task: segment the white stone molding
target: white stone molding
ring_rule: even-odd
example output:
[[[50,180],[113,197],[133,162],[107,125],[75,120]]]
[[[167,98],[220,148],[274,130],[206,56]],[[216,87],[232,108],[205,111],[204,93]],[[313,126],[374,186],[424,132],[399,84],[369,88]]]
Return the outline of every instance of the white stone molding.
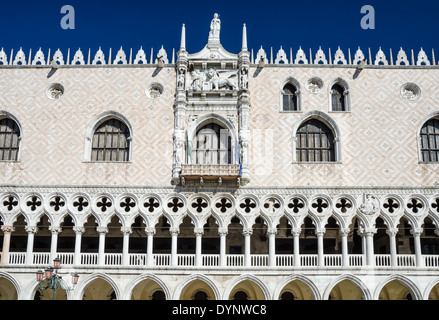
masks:
[[[275,64],[278,64],[283,63],[288,64],[288,60],[287,56],[285,52],[282,48],[282,45],[277,53],[275,61]]]
[[[420,52],[418,53],[417,60],[416,64],[419,66],[424,64],[428,66],[431,65],[431,64],[427,56],[427,55],[423,49],[421,48]]]
[[[63,55],[61,51],[59,50],[61,49],[57,49],[57,50],[53,56],[52,58],[56,63],[60,65],[64,65],[65,64],[64,61]]]
[[[404,63],[404,65],[410,65],[410,64],[408,60],[407,56],[405,52],[401,47],[397,55],[397,59],[395,63],[395,65],[402,65],[400,64]]]
[[[338,49],[335,54],[333,64],[336,65],[340,63],[338,62],[342,62],[343,66],[344,65],[348,64],[344,54],[342,50],[341,50],[339,46]]]
[[[62,216],[67,212],[68,208],[67,202],[68,203],[67,199],[63,193],[55,192],[45,196],[44,201],[44,211],[53,215]]]
[[[267,63],[268,63],[268,61],[266,53],[262,46],[260,46],[262,47],[258,50],[255,61],[255,64],[260,64],[258,63],[262,60],[261,59]]]
[[[79,62],[80,65],[85,65],[84,57],[82,52],[79,47],[74,56],[72,62],[71,60],[71,65],[75,65]]]
[[[422,294],[418,288],[418,286],[411,279],[404,275],[400,274],[393,274],[383,279],[376,285],[375,290],[373,293],[372,299],[375,300],[379,300],[379,296],[382,290],[386,284],[394,280],[399,282],[406,287],[407,287],[412,295],[413,300],[421,300],[422,298]]]
[[[202,217],[208,215],[211,211],[211,204],[210,197],[205,194],[201,193],[193,193],[193,194],[189,196],[187,201],[188,205],[188,211],[195,217],[197,217],[196,221],[194,221],[195,225],[195,227],[201,228],[204,226],[202,225],[198,225],[197,223],[200,219]]]
[[[141,47],[137,53],[134,62],[134,64],[140,64],[141,61],[142,63],[143,64],[147,64],[146,54],[145,53],[142,47]]]
[[[96,65],[100,63],[99,62],[103,65],[106,65],[105,56],[102,50],[101,51],[101,47],[99,47],[98,51],[96,53],[92,62],[92,65]]]
[[[421,94],[421,90],[416,84],[412,83],[405,83],[401,88],[400,93],[403,98],[407,100],[412,101],[417,100],[420,96]]]
[[[376,56],[374,64],[376,65],[380,65],[380,63],[385,64],[383,65],[387,65],[389,64],[386,58],[386,56],[380,46],[380,48]]]
[[[297,53],[296,52],[296,57],[294,61],[294,64],[300,64],[301,61],[304,64],[308,64],[308,60],[305,53],[301,47],[299,47],[299,49]]]
[[[21,47],[20,49],[17,53],[13,62],[13,65],[17,65],[22,64],[20,65],[25,65],[27,64],[25,55]]]
[[[37,65],[39,62],[41,65],[45,65],[46,63],[44,54],[40,48],[35,55],[33,61],[32,60],[32,65]]]
[[[124,216],[136,216],[139,211],[139,203],[138,199],[136,195],[132,193],[122,193],[115,198],[115,211]]]
[[[0,52],[0,65],[8,65],[8,61],[7,56],[3,49],[3,47]]]
[[[239,290],[244,290],[243,288],[239,287],[239,283],[243,282],[247,280],[261,289],[262,292],[264,296],[263,300],[268,300],[270,297],[270,293],[265,283],[254,275],[252,274],[241,274],[240,276],[234,279],[229,283],[224,291],[223,295],[222,300],[229,300],[230,296],[238,286]]]
[[[320,46],[319,49],[316,54],[314,61],[314,64],[319,64],[321,62],[326,65],[328,62],[325,54],[321,48]]]
[[[126,55],[124,51],[121,47],[117,53],[115,58],[113,62],[113,64],[117,65],[118,64],[122,63],[123,64],[127,64],[127,60]]]
[[[354,58],[353,64],[356,65],[360,63],[365,60],[365,56],[361,49],[359,48],[361,47],[359,47],[356,52]]]

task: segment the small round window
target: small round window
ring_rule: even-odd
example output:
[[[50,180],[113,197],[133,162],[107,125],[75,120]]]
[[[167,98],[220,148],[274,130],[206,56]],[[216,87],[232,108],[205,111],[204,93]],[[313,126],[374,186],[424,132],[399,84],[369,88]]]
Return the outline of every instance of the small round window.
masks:
[[[412,101],[410,100],[415,100],[419,98],[421,93],[421,91],[419,87],[416,84],[412,83],[407,83],[403,85],[401,89],[401,96],[406,99]]]
[[[162,85],[158,83],[151,83],[146,89],[146,95],[151,99],[157,99],[161,97],[164,91],[164,89]]]
[[[61,84],[57,83],[54,83],[49,86],[46,91],[46,94],[48,98],[54,100],[58,99],[62,97],[64,93],[64,88]]]

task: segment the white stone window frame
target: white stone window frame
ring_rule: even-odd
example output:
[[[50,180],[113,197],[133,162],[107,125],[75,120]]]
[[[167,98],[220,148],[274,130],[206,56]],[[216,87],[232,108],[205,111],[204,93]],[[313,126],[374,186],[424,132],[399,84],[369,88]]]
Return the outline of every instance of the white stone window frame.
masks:
[[[342,163],[341,133],[335,121],[329,116],[323,112],[314,110],[306,114],[296,121],[292,129],[292,164],[338,164]],[[334,138],[334,151],[335,161],[298,161],[296,152],[297,146],[297,132],[301,125],[311,119],[315,119],[324,123],[332,131]]]
[[[426,164],[435,165],[439,164],[439,160],[435,162],[433,161],[424,161],[423,159],[422,150],[422,146],[421,131],[426,122],[430,120],[437,119],[439,122],[439,111],[436,111],[431,113],[424,118],[422,120],[418,126],[416,131],[416,135],[418,154],[418,163],[421,164]]]
[[[12,163],[20,162],[21,157],[22,141],[23,132],[21,124],[15,116],[8,112],[3,110],[0,110],[0,120],[6,119],[10,119],[15,122],[19,129],[18,144],[17,160],[0,160],[0,162],[14,162]]]
[[[230,121],[218,114],[210,113],[197,117],[197,120],[192,123],[188,125],[187,132],[189,143],[191,143],[191,150],[194,150],[192,143],[199,129],[210,123],[214,123],[224,128],[229,131],[231,138],[231,160],[232,158],[231,164],[240,164],[236,158],[236,146],[239,142],[236,130]],[[192,164],[187,154],[187,150],[188,146],[186,144],[185,149],[185,164]]]
[[[85,135],[84,151],[84,155],[83,162],[100,163],[131,163],[133,160],[132,156],[133,144],[133,138],[134,134],[133,129],[128,119],[121,114],[115,111],[107,111],[95,117],[92,120],[87,127]],[[124,123],[128,128],[130,134],[128,138],[129,146],[128,161],[91,161],[92,150],[92,146],[93,136],[96,130],[101,124],[110,119],[115,119],[120,121]]]
[[[302,98],[301,87],[299,81],[292,77],[287,77],[282,83],[279,90],[279,112],[286,113],[298,113],[302,112]],[[290,84],[296,87],[297,97],[297,110],[284,110],[283,107],[283,99],[284,87],[288,84]]]
[[[331,82],[328,87],[328,101],[329,109],[328,107],[329,112],[334,113],[347,113],[351,112],[351,101],[350,96],[351,96],[350,92],[350,88],[347,82],[341,78],[339,77],[338,77]],[[344,96],[344,102],[345,110],[343,111],[339,111],[333,110],[332,105],[332,87],[337,84],[344,88],[344,92],[347,92]]]

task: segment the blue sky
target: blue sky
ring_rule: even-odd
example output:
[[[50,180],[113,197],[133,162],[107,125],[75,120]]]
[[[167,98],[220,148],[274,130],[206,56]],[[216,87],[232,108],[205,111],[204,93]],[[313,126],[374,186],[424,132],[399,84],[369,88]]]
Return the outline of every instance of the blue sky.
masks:
[[[427,0],[373,1],[369,0],[293,1],[266,0],[262,1],[219,0],[153,1],[127,0],[122,1],[70,0],[52,0],[36,1],[3,1],[0,7],[0,45],[8,54],[12,48],[16,52],[21,46],[26,54],[41,47],[44,53],[50,48],[53,52],[59,48],[65,53],[68,47],[74,52],[80,47],[84,54],[90,47],[93,55],[100,45],[107,56],[109,47],[116,51],[122,46],[127,53],[131,47],[134,55],[142,45],[149,59],[151,47],[156,52],[163,45],[170,57],[173,47],[178,52],[182,23],[186,25],[187,50],[191,53],[200,51],[207,42],[210,22],[214,13],[219,13],[221,21],[221,42],[225,49],[233,53],[239,53],[241,46],[242,25],[246,22],[248,35],[248,47],[256,53],[261,44],[268,53],[272,46],[275,54],[281,45],[288,53],[291,46],[294,55],[300,45],[308,53],[310,48],[315,52],[321,46],[326,52],[330,47],[333,54],[339,45],[344,50],[350,49],[353,54],[359,45],[365,53],[370,46],[373,53],[381,46],[386,53],[391,47],[395,56],[401,46],[408,53],[413,48],[416,55],[422,47],[431,57],[431,50],[435,48],[436,60],[439,60],[439,18],[439,1]],[[75,10],[75,30],[63,30],[59,24],[63,15],[60,11],[63,5],[72,5]],[[363,5],[372,5],[375,10],[375,30],[362,30],[360,23],[363,16],[360,12]]]

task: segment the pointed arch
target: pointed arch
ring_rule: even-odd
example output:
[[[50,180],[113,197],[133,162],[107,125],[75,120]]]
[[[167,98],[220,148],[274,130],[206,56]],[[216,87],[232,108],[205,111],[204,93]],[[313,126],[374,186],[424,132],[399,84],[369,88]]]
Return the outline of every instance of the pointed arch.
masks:
[[[439,111],[435,111],[426,116],[420,123],[419,127],[418,125],[416,136],[417,136],[419,162],[439,162]]]
[[[20,123],[17,118],[10,113],[4,110],[0,110],[0,161],[11,161],[15,162],[20,160],[20,148],[22,137],[22,128]]]
[[[176,287],[174,291],[174,295],[173,299],[176,300],[181,300],[185,289],[193,283],[197,281],[200,281],[206,284],[212,291],[214,295],[214,300],[217,300],[221,298],[220,293],[218,287],[211,279],[206,276],[202,274],[193,274],[188,277],[179,283]]]
[[[170,300],[171,298],[171,293],[168,287],[164,281],[160,278],[157,276],[153,274],[142,274],[137,277],[130,282],[127,286],[126,290],[125,291],[125,296],[122,298],[125,300],[130,300],[135,289],[137,285],[138,285],[144,281],[148,281],[149,280],[154,282],[159,286],[160,286],[163,291],[165,295],[165,300]]]
[[[107,111],[92,119],[86,129],[85,138],[84,161],[109,161],[126,162],[132,160],[132,150],[133,130],[131,125],[127,118],[126,118],[121,114],[115,111]],[[94,137],[98,130],[103,131],[98,134],[117,134],[120,139],[118,148],[109,150],[109,152],[116,157],[111,156],[110,159],[102,158],[104,159],[99,159],[93,156],[93,149],[96,148],[100,149],[102,147]],[[108,130],[103,126],[107,124],[110,128]]]
[[[328,87],[329,91],[329,112],[347,112],[351,111],[350,100],[350,95],[349,86],[347,82],[341,78],[336,78],[330,83]]]
[[[375,291],[373,294],[373,299],[375,300],[379,300],[379,297],[381,292],[386,285],[393,281],[396,281],[407,288],[409,292],[413,295],[413,299],[416,300],[420,300],[422,299],[422,295],[419,289],[415,283],[411,280],[405,276],[398,274],[394,274],[384,279],[376,286]]]
[[[301,111],[302,107],[301,106],[301,90],[300,83],[296,79],[292,77],[287,77],[289,78],[284,79],[281,84],[280,91],[280,111],[285,112],[292,112],[290,111],[296,112]]]
[[[256,286],[252,288],[256,290],[258,289],[261,290],[262,296],[263,294],[263,299],[259,298],[259,300],[266,300],[270,298],[270,293],[264,282],[255,276],[251,274],[244,274],[236,278],[230,283],[229,283],[224,292],[222,300],[229,300],[232,293],[235,288],[236,287],[240,284],[246,281],[248,281],[251,285]]]
[[[344,281],[348,281],[352,283],[358,288],[362,295],[362,300],[371,300],[371,294],[369,290],[365,284],[357,277],[351,274],[345,274],[338,277],[332,281],[331,282],[324,291],[322,299],[324,300],[328,300],[331,293],[334,288],[339,284]]]
[[[328,115],[320,111],[315,110],[308,113],[295,122],[292,132],[292,156],[293,162],[303,162],[303,160],[298,157],[298,152],[301,148],[300,133],[298,134],[299,130],[309,130],[304,126],[309,124],[309,125],[319,128],[316,132],[321,138],[325,138],[328,144],[319,148],[333,154],[333,159],[329,159],[330,162],[342,162],[341,143],[341,133],[335,121]],[[324,162],[329,161],[322,158],[322,160],[313,160],[310,162]],[[306,150],[305,146],[302,147]]]

